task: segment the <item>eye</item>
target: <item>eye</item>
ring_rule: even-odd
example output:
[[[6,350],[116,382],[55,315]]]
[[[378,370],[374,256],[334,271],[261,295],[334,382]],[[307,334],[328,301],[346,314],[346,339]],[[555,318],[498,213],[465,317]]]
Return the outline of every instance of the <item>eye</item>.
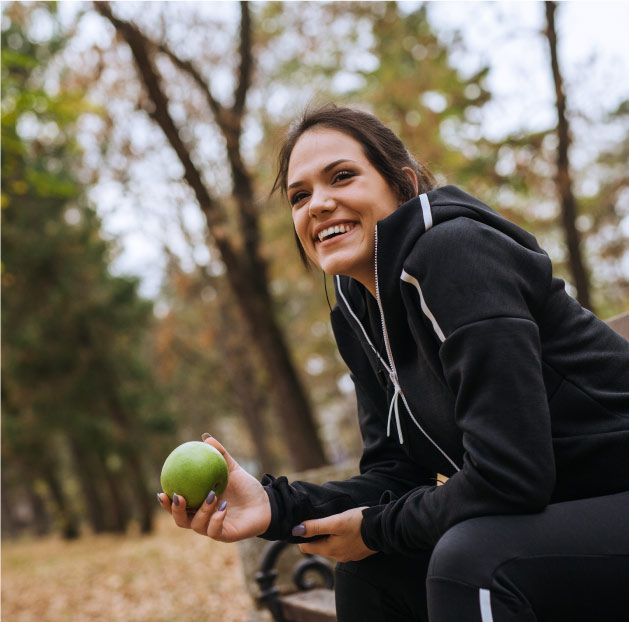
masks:
[[[297,192],[290,197],[289,202],[291,206],[295,206],[296,205],[300,202],[306,197],[307,197],[307,193],[302,191],[301,192]]]
[[[332,181],[334,183],[338,181],[342,181],[346,179],[348,179],[354,176],[356,174],[351,171],[347,170],[341,170],[334,174]]]

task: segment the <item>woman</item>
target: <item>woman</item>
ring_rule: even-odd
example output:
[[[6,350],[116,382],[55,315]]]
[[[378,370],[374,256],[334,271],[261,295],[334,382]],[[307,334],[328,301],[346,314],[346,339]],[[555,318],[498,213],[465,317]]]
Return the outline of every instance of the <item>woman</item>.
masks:
[[[265,475],[260,483],[241,469],[214,438],[205,439],[226,455],[231,477],[220,506],[212,494],[192,518],[186,515],[184,498],[157,495],[178,525],[226,542],[254,536],[300,541],[301,550],[337,559],[336,592],[338,621],[452,620],[629,620],[629,598],[625,587],[629,564],[629,343],[566,295],[563,281],[552,277],[550,260],[533,237],[452,185],[435,189],[432,175],[412,158],[396,135],[372,115],[331,105],[307,113],[288,135],[281,151],[276,185],[288,197],[301,256],[335,277],[337,303],[331,315],[335,338],[355,384],[364,449],[358,477],[319,486]],[[436,486],[437,472],[449,477],[444,485]]]

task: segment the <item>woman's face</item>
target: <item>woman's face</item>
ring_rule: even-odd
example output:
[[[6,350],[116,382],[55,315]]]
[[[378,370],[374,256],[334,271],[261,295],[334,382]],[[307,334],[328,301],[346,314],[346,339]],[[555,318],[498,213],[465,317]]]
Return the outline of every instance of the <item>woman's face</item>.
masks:
[[[376,223],[391,214],[399,206],[399,200],[386,181],[367,159],[359,142],[342,132],[325,128],[314,128],[301,135],[293,149],[289,162],[287,178],[287,192],[296,233],[308,257],[328,274],[346,275],[357,279],[373,292],[375,229]]]

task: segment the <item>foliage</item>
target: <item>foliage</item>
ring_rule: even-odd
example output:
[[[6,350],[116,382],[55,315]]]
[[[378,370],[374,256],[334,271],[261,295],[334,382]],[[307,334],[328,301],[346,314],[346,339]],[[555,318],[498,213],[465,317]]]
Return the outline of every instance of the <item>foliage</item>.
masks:
[[[151,438],[146,464],[156,464],[162,431],[175,432],[168,413],[177,412],[180,438],[187,440],[206,430],[220,437],[254,472],[273,461],[287,463],[287,454],[271,401],[276,381],[248,346],[250,337],[228,289],[225,268],[172,149],[151,123],[152,103],[138,78],[128,47],[115,39],[115,30],[86,6],[83,24],[89,32],[97,19],[104,30],[82,47],[56,26],[45,40],[25,34],[32,12],[54,10],[54,4],[13,3],[3,10],[11,22],[3,32],[2,137],[3,195],[4,460],[10,485],[26,472],[33,505],[42,494],[50,507],[56,482],[44,475],[60,473],[66,499],[75,510],[88,506],[75,466],[89,438],[91,452],[90,469],[108,491],[115,490],[128,450]],[[272,302],[297,366],[315,404],[328,455],[336,462],[359,451],[351,384],[332,340],[322,274],[303,270],[296,251],[288,209],[278,196],[267,197],[273,180],[276,145],[291,120],[309,103],[333,100],[370,109],[399,133],[416,157],[435,172],[439,182],[459,185],[536,235],[553,260],[557,273],[570,283],[554,179],[557,142],[552,124],[532,132],[516,129],[509,135],[489,140],[483,130],[492,98],[486,65],[466,74],[453,65],[452,53],[463,41],[442,39],[432,26],[427,3],[365,2],[250,2],[255,68],[247,97],[239,148],[250,173],[261,227],[261,254],[268,270]],[[595,310],[604,318],[627,309],[629,298],[627,227],[628,209],[629,106],[626,102],[604,119],[567,101],[576,143],[591,145],[589,153],[571,162],[579,208],[577,222],[589,262]],[[114,13],[201,70],[219,104],[229,110],[237,73],[238,3],[185,3],[114,3]],[[180,137],[223,214],[226,234],[238,241],[239,214],[225,142],[202,93],[163,50],[154,50],[154,60]],[[108,266],[117,249],[102,238],[99,219],[86,202],[86,184],[94,180],[102,211],[114,204],[148,233],[164,259],[150,271],[164,276],[157,300],[158,318],[152,317],[149,303],[138,298],[136,280],[110,276]],[[267,458],[261,458],[261,438],[267,439]],[[331,278],[327,279],[328,294],[334,304]],[[247,414],[261,424],[257,434]],[[101,124],[78,124],[97,117]],[[76,144],[91,144],[87,154]]]
[[[146,467],[155,468],[156,454],[139,449],[163,432],[172,430],[173,423],[162,407],[147,366],[147,333],[153,305],[137,296],[138,279],[114,277],[109,272],[113,246],[102,238],[100,220],[87,201],[75,169],[80,153],[76,138],[78,121],[84,114],[98,114],[82,93],[61,88],[53,94],[45,86],[45,70],[65,43],[58,33],[45,42],[32,41],[25,30],[37,7],[29,11],[18,5],[7,11],[7,27],[2,30],[2,245],[3,249],[2,298],[3,355],[2,359],[4,416],[2,442],[3,498],[10,503],[21,491],[26,499],[45,498],[47,507],[67,536],[77,535],[79,518],[88,515],[95,529],[123,529],[133,513],[149,528],[151,515],[146,510]],[[130,512],[119,506],[130,503],[133,496],[144,513]],[[83,504],[76,494],[77,486],[83,488]],[[139,465],[134,454],[146,454]]]
[[[284,93],[284,104],[275,115],[263,114],[269,137],[296,115],[306,102],[332,100],[367,107],[397,131],[412,152],[436,174],[439,183],[453,183],[474,194],[514,222],[534,233],[550,255],[558,275],[566,280],[569,291],[573,291],[554,175],[557,144],[554,125],[532,132],[515,127],[511,133],[499,139],[486,137],[482,130],[487,114],[485,105],[493,99],[487,85],[488,65],[464,75],[451,64],[452,50],[464,48],[462,40],[456,35],[443,42],[431,26],[426,2],[410,7],[394,2],[364,3],[359,2],[296,6],[291,3],[270,3],[261,13],[262,39],[268,40],[272,31],[278,51],[263,75],[272,95],[265,100],[275,103],[274,91]],[[583,241],[593,287],[594,308],[604,318],[627,309],[629,297],[627,282],[628,246],[626,236],[627,202],[626,141],[629,118],[622,106],[607,118],[592,117],[585,109],[570,109],[571,120],[578,122],[580,144],[600,145],[600,157],[576,158],[571,164],[579,208],[577,222]],[[300,41],[293,54],[285,54],[295,33]],[[265,144],[261,145],[263,168],[269,159]],[[321,32],[334,32],[337,37],[324,37]]]

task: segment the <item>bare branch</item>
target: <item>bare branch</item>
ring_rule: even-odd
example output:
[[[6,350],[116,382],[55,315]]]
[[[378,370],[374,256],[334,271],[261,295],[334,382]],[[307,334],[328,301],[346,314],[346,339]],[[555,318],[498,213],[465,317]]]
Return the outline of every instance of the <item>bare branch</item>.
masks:
[[[242,128],[242,117],[247,91],[249,87],[252,65],[252,45],[250,15],[247,3],[243,1],[242,6],[241,39],[240,50],[241,60],[239,81],[236,89],[234,106],[230,109],[225,107],[213,96],[210,84],[201,74],[191,61],[181,59],[164,43],[152,45],[168,57],[174,65],[193,79],[205,97],[221,133],[225,140],[228,159],[232,173],[233,195],[236,199],[246,258],[256,271],[265,270],[259,259],[259,236],[258,215],[255,203],[252,179],[242,159],[240,148],[240,139]]]
[[[219,127],[222,132],[225,121],[225,108],[213,97],[209,83],[202,76],[190,61],[184,60],[179,57],[170,49],[166,43],[156,44],[150,43],[167,56],[175,66],[191,77],[200,89],[204,95]]]
[[[239,80],[235,92],[233,108],[234,114],[240,121],[243,113],[247,92],[250,86],[253,62],[252,49],[251,23],[248,2],[241,0],[241,24],[240,55]]]
[[[239,264],[239,259],[228,236],[224,220],[219,205],[211,196],[192,160],[190,153],[181,138],[178,130],[168,110],[168,100],[161,86],[159,77],[150,58],[149,51],[154,46],[139,30],[136,26],[114,16],[108,2],[94,2],[95,9],[111,22],[130,47],[139,72],[153,105],[153,109],[147,112],[160,127],[177,155],[184,168],[184,177],[194,192],[201,209],[205,216],[210,231],[227,266],[235,269]]]
[[[545,5],[546,17],[546,26],[544,33],[548,41],[551,60],[551,69],[555,88],[556,100],[556,108],[558,120],[556,129],[558,140],[556,164],[557,169],[555,181],[560,199],[562,220],[568,251],[569,264],[577,291],[577,298],[581,305],[588,309],[592,309],[590,294],[589,279],[581,247],[581,238],[576,225],[576,220],[578,213],[577,203],[574,195],[572,177],[570,169],[569,152],[571,141],[571,132],[568,118],[566,114],[567,107],[562,75],[560,71],[557,48],[557,33],[555,23],[555,14],[557,7],[556,2],[546,1]]]

